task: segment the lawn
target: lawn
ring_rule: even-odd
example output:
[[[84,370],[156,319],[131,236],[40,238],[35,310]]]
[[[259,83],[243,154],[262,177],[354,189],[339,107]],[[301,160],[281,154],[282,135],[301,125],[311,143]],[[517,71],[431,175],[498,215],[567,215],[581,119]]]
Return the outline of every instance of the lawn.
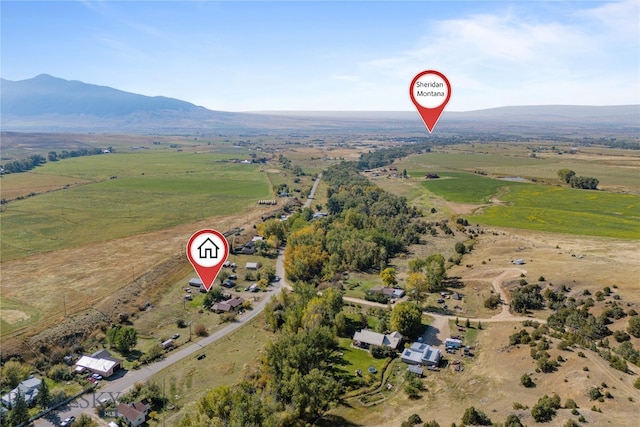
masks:
[[[229,215],[251,207],[260,199],[272,197],[267,176],[258,172],[259,166],[221,162],[222,156],[217,154],[196,154],[161,152],[92,156],[50,163],[38,168],[38,173],[55,177],[66,176],[86,183],[76,187],[42,194],[6,204],[0,218],[2,222],[2,261],[19,258],[37,253],[88,244],[163,229],[209,217]],[[30,176],[27,185],[34,180]]]

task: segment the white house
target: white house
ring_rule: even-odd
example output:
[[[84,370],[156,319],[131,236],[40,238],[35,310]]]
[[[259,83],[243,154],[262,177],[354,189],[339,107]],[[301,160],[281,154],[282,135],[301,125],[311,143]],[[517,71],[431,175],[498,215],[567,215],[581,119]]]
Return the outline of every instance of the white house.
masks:
[[[107,350],[103,350],[93,354],[90,356],[82,356],[76,363],[75,371],[81,373],[87,370],[100,375],[106,378],[111,376],[116,371],[121,368],[123,362],[119,359],[113,358]]]
[[[143,402],[135,402],[130,404],[126,404],[122,403],[118,404],[116,408],[119,416],[121,416],[127,420],[131,425],[132,427],[136,427],[142,425],[146,421],[147,413],[148,415],[149,406],[146,402],[142,401]]]

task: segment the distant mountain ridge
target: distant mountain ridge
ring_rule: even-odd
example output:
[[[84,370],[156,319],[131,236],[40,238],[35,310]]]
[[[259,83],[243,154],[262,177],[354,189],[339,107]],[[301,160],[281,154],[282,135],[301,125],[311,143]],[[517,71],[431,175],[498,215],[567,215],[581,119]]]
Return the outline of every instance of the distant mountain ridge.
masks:
[[[19,81],[0,79],[0,124],[3,131],[91,132],[171,133],[176,132],[261,129],[314,129],[337,130],[344,129],[401,130],[423,133],[424,127],[416,111],[272,111],[248,113],[213,111],[182,100],[160,96],[151,97],[123,91],[109,87],[61,79],[44,73],[33,78]],[[444,112],[437,130],[448,132],[475,129],[485,130],[493,124],[522,125],[529,129],[543,124],[575,124],[582,128],[618,126],[634,132],[640,130],[640,105],[606,106],[576,106],[550,105],[503,107],[464,112]]]

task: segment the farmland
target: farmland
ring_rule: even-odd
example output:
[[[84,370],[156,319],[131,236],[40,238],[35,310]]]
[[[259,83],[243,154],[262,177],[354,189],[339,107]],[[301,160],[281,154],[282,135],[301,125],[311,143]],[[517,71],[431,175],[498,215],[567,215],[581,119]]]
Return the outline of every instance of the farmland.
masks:
[[[12,202],[2,211],[2,262],[38,253],[83,245],[162,229],[210,217],[233,214],[254,205],[257,199],[270,197],[270,185],[265,174],[258,173],[259,166],[227,162],[229,155],[166,152],[159,152],[93,156],[48,163],[37,169],[37,173],[3,176],[3,184],[16,193],[36,177],[42,182],[49,178],[73,187],[36,195]],[[23,185],[22,176],[29,178]]]

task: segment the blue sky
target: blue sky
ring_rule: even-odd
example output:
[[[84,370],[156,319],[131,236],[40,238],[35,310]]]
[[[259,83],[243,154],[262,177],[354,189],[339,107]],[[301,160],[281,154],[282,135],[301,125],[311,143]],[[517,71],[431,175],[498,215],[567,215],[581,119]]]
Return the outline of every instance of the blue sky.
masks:
[[[422,70],[433,69],[447,75],[453,89],[447,111],[464,111],[510,105],[574,104],[579,105],[640,104],[640,1],[599,2],[557,1],[420,1],[407,2],[323,1],[242,2],[182,1],[0,1],[1,27],[1,76],[9,80],[23,80],[45,73],[69,80],[78,80],[142,94],[169,96],[217,110],[234,111],[289,110],[414,110],[409,97],[409,83]]]

